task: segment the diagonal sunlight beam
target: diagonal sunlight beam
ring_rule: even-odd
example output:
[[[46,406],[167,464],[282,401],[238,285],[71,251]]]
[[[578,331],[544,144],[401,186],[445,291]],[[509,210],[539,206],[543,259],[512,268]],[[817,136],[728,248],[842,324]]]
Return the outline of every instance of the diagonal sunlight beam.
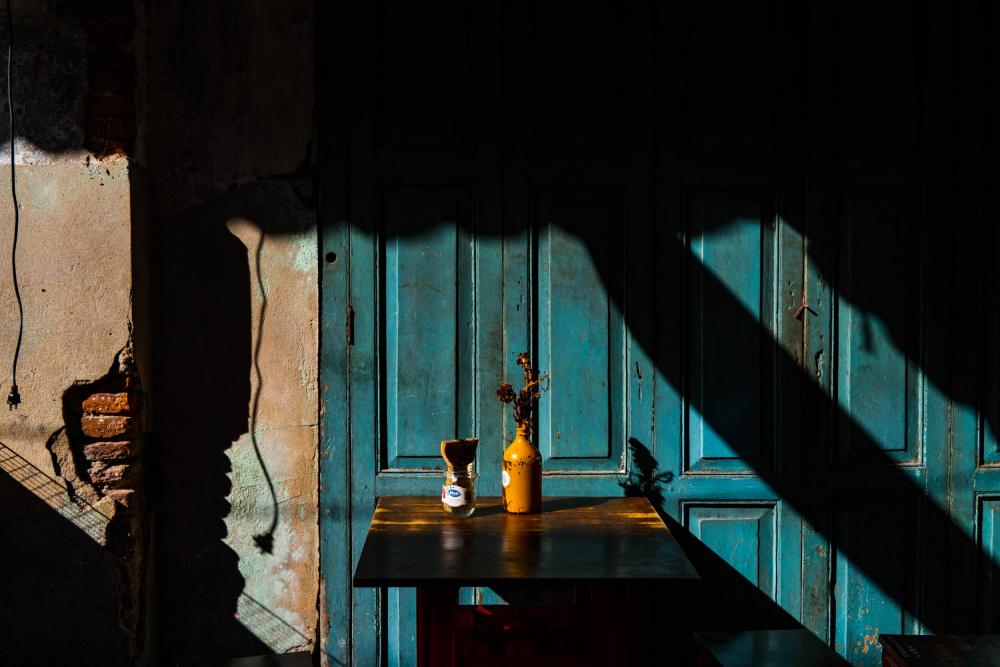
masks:
[[[46,504],[97,542],[101,544],[110,518],[80,498],[78,504],[71,501],[67,488],[2,443],[0,443],[0,469]]]
[[[818,438],[833,438],[836,423],[851,426],[859,446],[872,454],[865,467],[873,472],[880,486],[894,489],[893,497],[916,498],[921,517],[896,528],[909,543],[923,546],[922,534],[948,536],[951,567],[983,567],[1000,573],[1000,564],[988,553],[980,549],[975,537],[952,519],[947,508],[940,505],[899,464],[880,450],[879,443],[825,392],[802,360],[776,340],[769,323],[761,323],[720,279],[685,248],[685,241],[668,225],[658,229],[648,243],[641,245],[650,257],[629,257],[628,291],[622,283],[624,276],[613,272],[606,264],[595,262],[610,300],[620,302],[629,290],[648,289],[655,293],[683,285],[690,270],[701,270],[704,295],[727,318],[733,331],[755,331],[761,340],[774,342],[774,373],[780,377],[801,379],[801,402],[787,409],[815,406],[824,415],[824,430],[801,428],[803,450]],[[803,487],[823,486],[829,498],[838,495],[830,480],[831,467],[819,472],[821,479],[799,479],[800,471],[754,469],[753,473],[800,515],[805,523],[822,536],[884,592],[893,588],[887,579],[897,566],[883,561],[887,554],[876,545],[856,543],[839,544],[828,501],[818,505],[804,493]],[[685,363],[677,363],[678,345],[686,336],[680,324],[661,312],[654,331],[639,322],[649,313],[638,313],[619,302],[614,304],[624,314],[631,336],[685,404],[705,414],[696,396],[686,395]],[[919,598],[894,600],[903,612],[915,619],[925,630],[937,633],[970,633],[975,629],[949,619],[942,609],[928,609]],[[742,435],[737,426],[708,418],[710,428],[739,455]],[[592,247],[601,237],[571,226],[565,230],[577,236],[586,246],[592,257],[599,257],[602,249]],[[908,361],[921,370],[928,383],[934,380],[927,368],[904,352]],[[362,227],[355,230],[377,240],[379,231]],[[780,219],[780,223],[802,234],[801,224]],[[956,407],[969,405],[960,397],[947,395]],[[407,237],[422,230],[418,227],[392,237]],[[524,230],[506,229],[504,235],[509,238]],[[745,457],[745,462],[753,468],[754,457]],[[667,515],[662,502],[656,509]],[[976,591],[968,591],[971,605]],[[803,583],[803,600],[809,594]],[[802,618],[808,616],[803,601]],[[955,388],[947,385],[947,392],[955,393]],[[920,581],[922,591],[930,583]],[[822,585],[835,584],[835,577]],[[837,612],[832,605],[831,618]]]
[[[886,486],[896,489],[895,497],[912,497],[922,500],[922,517],[899,528],[908,540],[919,548],[922,543],[921,534],[948,534],[953,541],[951,552],[959,563],[967,565],[985,563],[995,571],[1000,565],[989,554],[982,551],[973,536],[951,518],[947,507],[943,507],[899,467],[898,463],[880,451],[879,444],[838,402],[833,401],[807,369],[775,340],[775,373],[785,377],[792,373],[806,375],[803,384],[804,405],[818,405],[830,415],[829,430],[821,435],[832,440],[836,423],[853,426],[853,437],[859,438],[864,449],[872,452],[874,460],[869,464]],[[782,471],[776,474],[765,471],[756,471],[761,480],[793,507],[814,529],[819,531],[883,592],[891,588],[882,578],[882,574],[895,569],[880,560],[885,553],[872,545],[838,544],[831,524],[830,507],[815,508],[808,506],[798,482]],[[684,248],[683,241],[665,234],[666,241],[660,247],[668,261],[681,261],[694,270],[703,269],[704,288],[716,305],[722,307],[736,332],[756,328],[763,340],[774,339],[767,323],[761,323],[715,274]],[[938,633],[954,631],[939,612],[934,618],[919,600],[894,600],[907,613],[927,630]],[[683,373],[672,372],[677,366],[663,363],[661,351],[656,364],[684,401],[703,413],[703,407],[692,402],[695,397],[685,395]],[[739,444],[743,434],[733,430],[732,424],[720,423],[711,424],[715,432],[732,448],[735,455],[740,456]],[[656,351],[652,340],[639,340],[644,349]],[[826,484],[828,480],[804,480],[802,484]],[[806,447],[811,439],[804,430],[802,444]],[[652,284],[656,276],[650,275],[645,278]],[[829,488],[829,495],[836,495],[836,489]],[[909,360],[919,367],[919,361]]]
[[[237,606],[236,619],[271,649],[277,653],[284,653],[296,648],[312,645],[312,639],[290,623],[279,616],[272,610],[244,591],[237,600]]]

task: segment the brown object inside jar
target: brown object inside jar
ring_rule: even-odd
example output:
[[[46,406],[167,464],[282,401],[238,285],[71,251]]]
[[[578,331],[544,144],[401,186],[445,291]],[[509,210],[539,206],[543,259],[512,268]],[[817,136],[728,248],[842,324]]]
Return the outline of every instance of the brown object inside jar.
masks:
[[[477,447],[479,442],[477,438],[469,438],[467,439],[447,440],[441,442],[441,452],[448,465],[454,469],[464,470],[475,461]]]

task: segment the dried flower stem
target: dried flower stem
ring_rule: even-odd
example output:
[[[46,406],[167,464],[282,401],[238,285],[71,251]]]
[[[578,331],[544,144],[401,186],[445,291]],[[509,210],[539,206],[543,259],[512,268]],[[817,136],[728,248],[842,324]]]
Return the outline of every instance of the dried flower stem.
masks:
[[[545,381],[544,391],[549,389],[549,375],[541,376],[538,371],[532,368],[530,358],[525,351],[517,355],[517,363],[524,369],[525,387],[516,393],[510,384],[502,382],[496,393],[499,400],[506,404],[513,404],[513,412],[518,428],[530,428],[532,411],[536,401],[540,399],[543,388],[540,382]]]

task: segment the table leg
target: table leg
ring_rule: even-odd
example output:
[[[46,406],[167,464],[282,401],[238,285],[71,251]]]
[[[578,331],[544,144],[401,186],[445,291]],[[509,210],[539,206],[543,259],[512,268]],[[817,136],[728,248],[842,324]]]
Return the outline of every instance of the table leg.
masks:
[[[623,667],[627,664],[628,620],[627,588],[623,587],[607,586],[589,586],[590,601],[591,665],[605,667]]]
[[[455,625],[456,605],[458,589],[454,587],[417,587],[417,647],[418,667],[452,667],[455,663]]]

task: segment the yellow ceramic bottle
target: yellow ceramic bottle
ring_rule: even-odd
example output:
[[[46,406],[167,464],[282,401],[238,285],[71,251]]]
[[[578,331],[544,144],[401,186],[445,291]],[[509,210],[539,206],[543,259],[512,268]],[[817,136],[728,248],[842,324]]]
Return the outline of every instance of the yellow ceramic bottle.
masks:
[[[528,440],[528,427],[518,427],[515,439],[504,452],[503,461],[502,483],[503,487],[502,496],[503,509],[510,513],[538,513],[541,508],[541,456],[539,450]]]

